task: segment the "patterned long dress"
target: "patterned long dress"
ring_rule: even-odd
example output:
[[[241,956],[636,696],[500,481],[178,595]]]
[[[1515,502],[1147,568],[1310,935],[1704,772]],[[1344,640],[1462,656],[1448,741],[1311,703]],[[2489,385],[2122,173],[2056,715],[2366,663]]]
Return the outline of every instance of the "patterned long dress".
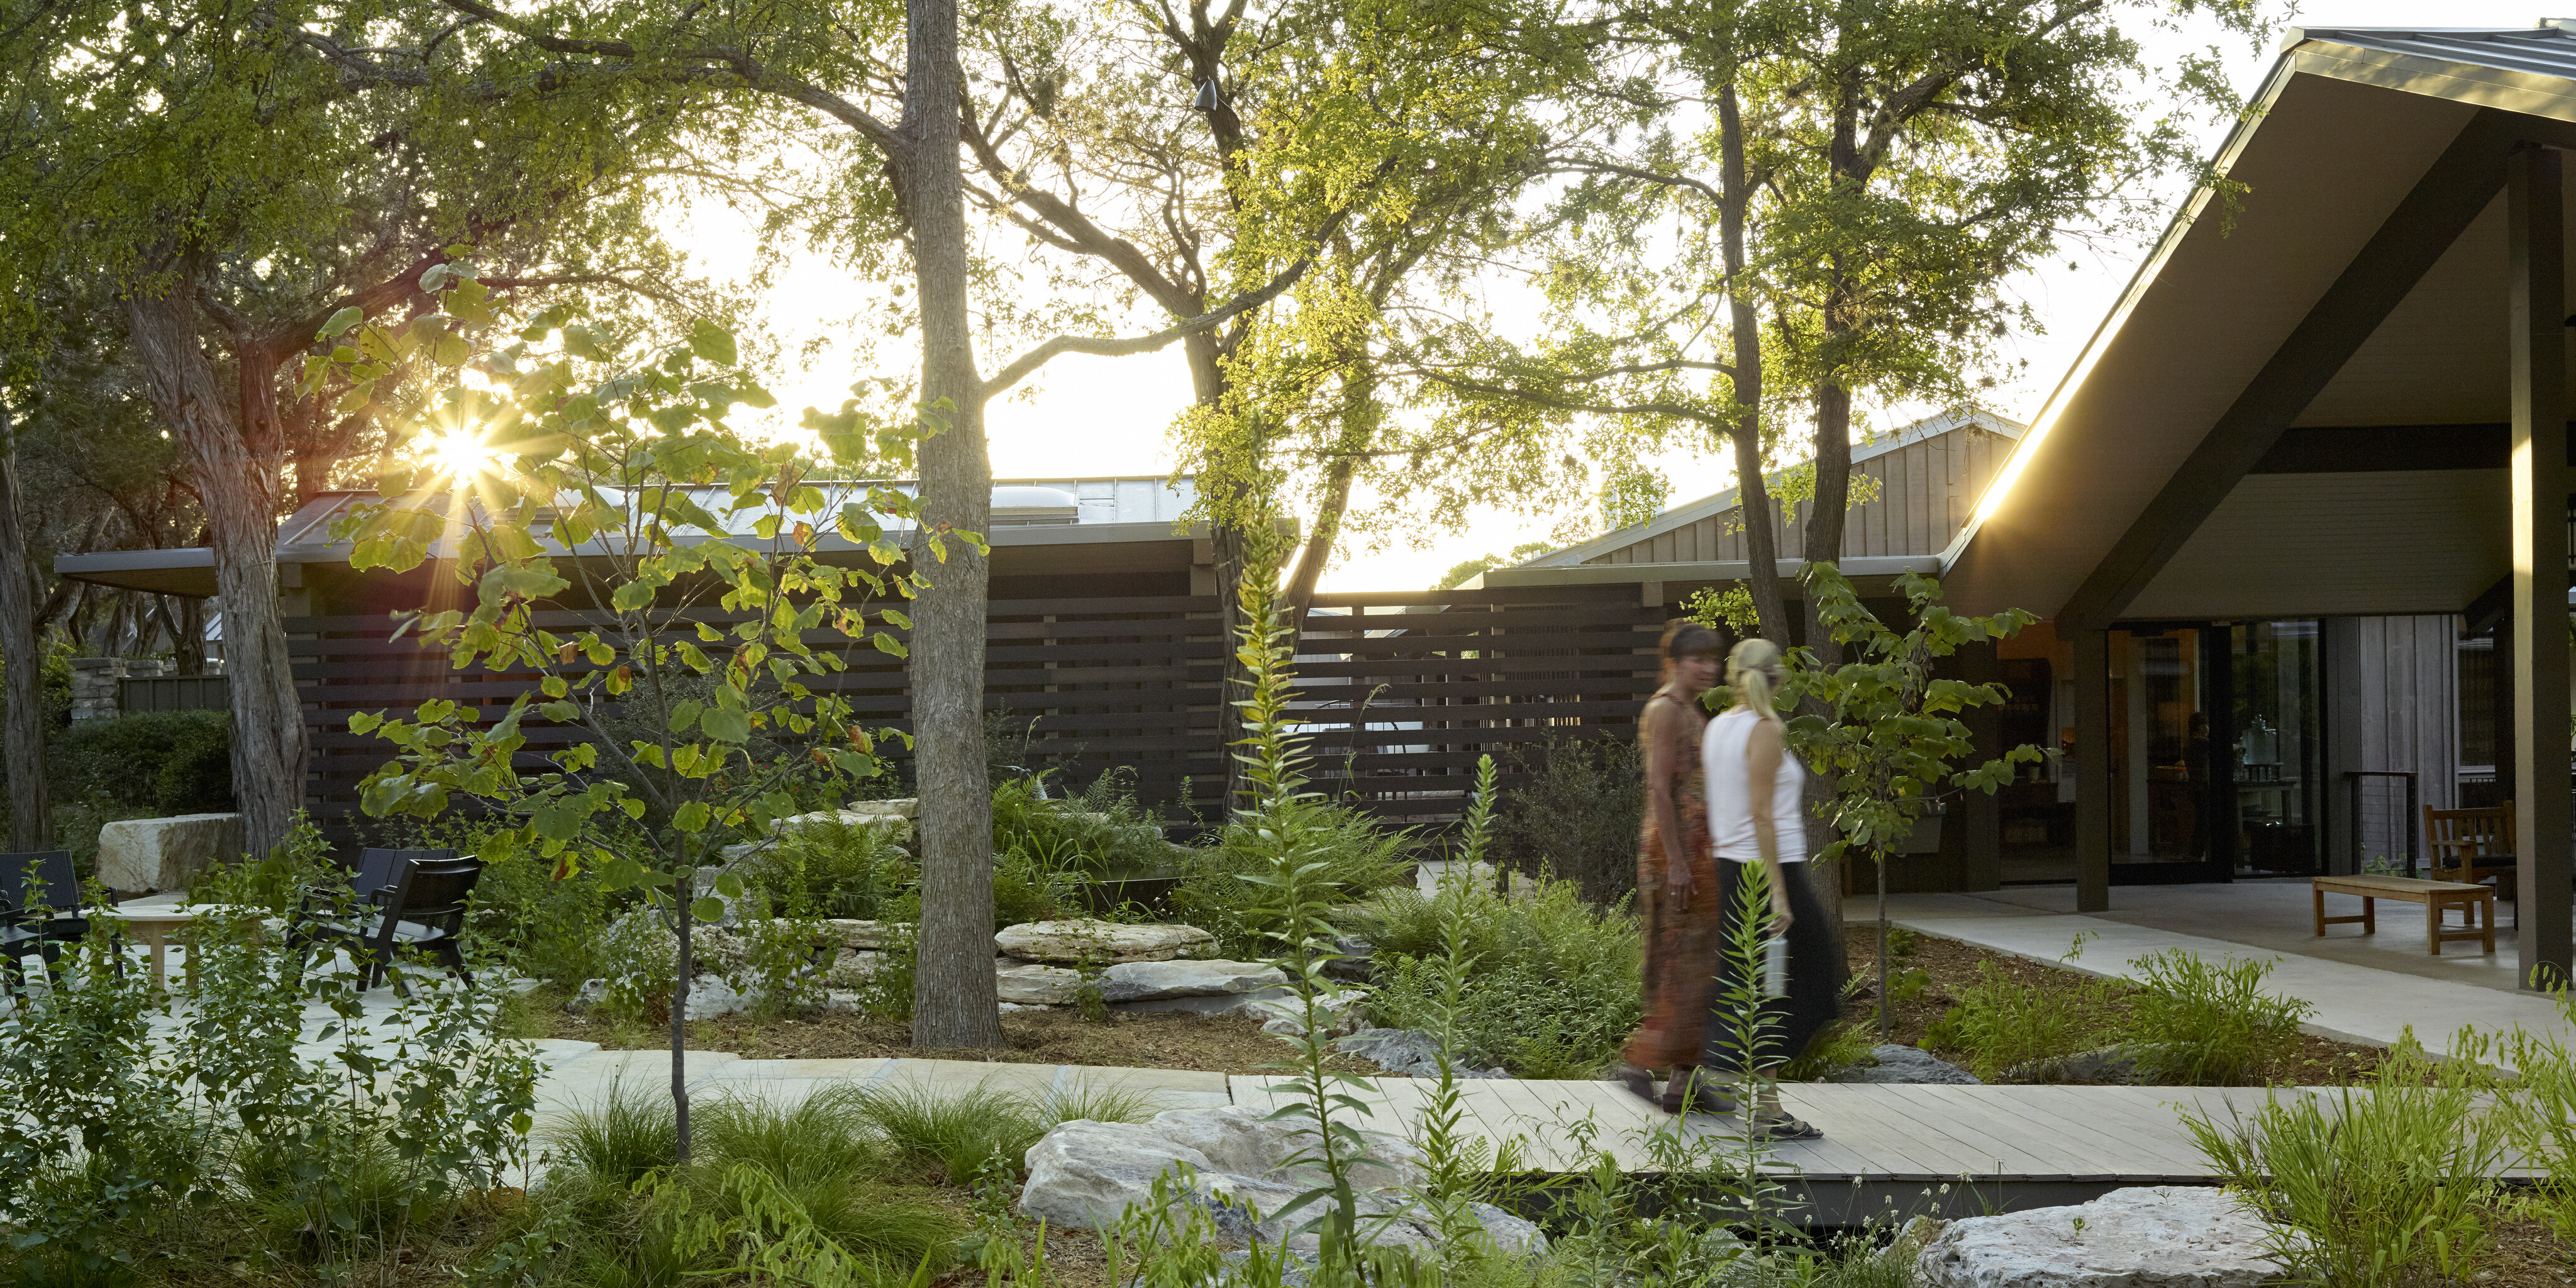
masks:
[[[1706,723],[1679,701],[1659,693],[1651,702],[1671,703],[1683,720],[1666,762],[1667,782],[1693,879],[1693,891],[1677,898],[1665,889],[1668,858],[1653,809],[1645,811],[1638,853],[1638,903],[1644,942],[1643,1021],[1628,1041],[1623,1058],[1640,1069],[1663,1070],[1694,1065],[1699,1061],[1715,986],[1714,967],[1722,918],[1719,880],[1709,828],[1697,730]]]

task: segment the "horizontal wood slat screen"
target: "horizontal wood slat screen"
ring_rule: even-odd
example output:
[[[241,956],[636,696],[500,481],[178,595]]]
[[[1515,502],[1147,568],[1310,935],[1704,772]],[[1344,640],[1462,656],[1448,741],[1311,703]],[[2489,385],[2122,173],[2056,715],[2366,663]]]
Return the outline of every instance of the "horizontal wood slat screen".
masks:
[[[1405,822],[1454,818],[1471,783],[1477,756],[1490,752],[1514,770],[1516,757],[1557,738],[1626,737],[1655,677],[1654,644],[1665,610],[1638,606],[1634,588],[1619,586],[1317,596],[1300,653],[1297,710],[1311,732],[1318,789]],[[1130,770],[1138,797],[1175,815],[1217,816],[1228,758],[1219,733],[1220,689],[1230,646],[1220,635],[1212,596],[995,601],[988,616],[987,705],[996,724],[1030,737],[1027,759],[1076,790],[1112,768]],[[536,676],[450,668],[446,656],[389,636],[384,618],[290,618],[284,623],[314,742],[309,807],[326,828],[354,826],[358,783],[388,757],[383,742],[347,732],[352,711],[406,712],[435,697],[481,704],[494,719]],[[815,683],[841,693],[870,725],[909,728],[908,678],[902,661],[834,636],[814,643],[841,651],[850,669]],[[538,769],[543,753],[583,738],[579,730],[530,720],[524,766]],[[542,625],[562,633],[584,625],[585,614],[542,613]],[[672,620],[672,627],[739,620],[739,614],[709,612]]]

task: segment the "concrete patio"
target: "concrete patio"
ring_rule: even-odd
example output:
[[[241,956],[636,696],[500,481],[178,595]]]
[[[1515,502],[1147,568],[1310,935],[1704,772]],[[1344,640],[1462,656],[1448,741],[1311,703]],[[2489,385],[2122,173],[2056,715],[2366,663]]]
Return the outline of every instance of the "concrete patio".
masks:
[[[2576,1042],[2576,1030],[2548,997],[2514,987],[2518,960],[2510,933],[2499,935],[2498,952],[2488,956],[2472,944],[2451,943],[2440,957],[2427,953],[2422,922],[2412,905],[2382,905],[2377,933],[2364,936],[2357,925],[2330,926],[2322,939],[2314,934],[2310,888],[2304,879],[2117,888],[2109,912],[2076,914],[2074,886],[2021,887],[1989,892],[1890,896],[1890,924],[2092,974],[2128,977],[2128,962],[2172,947],[2212,958],[2274,958],[2271,988],[2315,1005],[2309,1031],[2346,1041],[2385,1046],[2411,1030],[2428,1049],[2445,1052],[2460,1026],[2557,1032]],[[1872,901],[1857,898],[1846,905],[1847,916],[1864,921],[1875,917]],[[2329,914],[2358,911],[2358,900],[2348,897],[2329,896]],[[2503,924],[2512,926],[2511,905],[2504,905]],[[2080,953],[2068,956],[2079,936],[2085,937]]]

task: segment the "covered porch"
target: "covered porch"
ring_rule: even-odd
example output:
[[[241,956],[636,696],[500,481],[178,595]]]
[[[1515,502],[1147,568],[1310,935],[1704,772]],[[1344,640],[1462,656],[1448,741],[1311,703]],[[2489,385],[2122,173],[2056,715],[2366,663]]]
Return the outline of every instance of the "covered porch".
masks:
[[[2485,801],[2511,802],[2518,851],[2499,966],[2442,964],[2525,988],[2571,977],[2569,580],[2569,179],[2563,149],[2576,147],[2576,35],[2546,24],[2521,31],[2298,30],[2215,166],[2226,179],[2188,202],[1941,558],[1952,607],[1978,613],[2025,607],[2047,621],[1992,659],[1999,679],[2040,661],[2049,695],[2002,737],[2058,743],[2067,755],[2056,781],[2016,785],[1992,821],[2006,880],[2073,879],[2062,893],[1999,896],[2004,905],[2064,899],[2064,914],[2125,915],[2153,904],[2260,929],[2269,903],[2295,897],[2303,937],[2308,891],[2247,878],[2420,856],[2402,807],[2374,842],[2345,798],[2367,787],[2385,821],[2397,779],[2371,781],[2369,719],[2336,716],[2337,702],[2431,648],[2483,640],[2476,681],[2417,687],[2385,713],[2435,723],[2476,712],[2490,735]],[[2419,801],[2474,804],[2461,784],[2418,785]],[[2233,882],[2200,898],[2169,882]]]

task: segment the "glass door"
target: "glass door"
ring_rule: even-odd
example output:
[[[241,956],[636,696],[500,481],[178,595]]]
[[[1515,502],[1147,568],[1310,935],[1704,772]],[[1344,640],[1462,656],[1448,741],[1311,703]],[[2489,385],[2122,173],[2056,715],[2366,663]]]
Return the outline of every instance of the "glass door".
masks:
[[[2111,633],[2112,880],[2121,885],[2229,880],[2237,851],[2225,792],[2228,764],[2217,752],[2227,735],[2230,650],[2222,628],[2140,626]]]
[[[2229,744],[2238,873],[2249,875],[2308,875],[2323,872],[2320,632],[2315,620],[2240,623],[2229,628],[2235,729]]]

